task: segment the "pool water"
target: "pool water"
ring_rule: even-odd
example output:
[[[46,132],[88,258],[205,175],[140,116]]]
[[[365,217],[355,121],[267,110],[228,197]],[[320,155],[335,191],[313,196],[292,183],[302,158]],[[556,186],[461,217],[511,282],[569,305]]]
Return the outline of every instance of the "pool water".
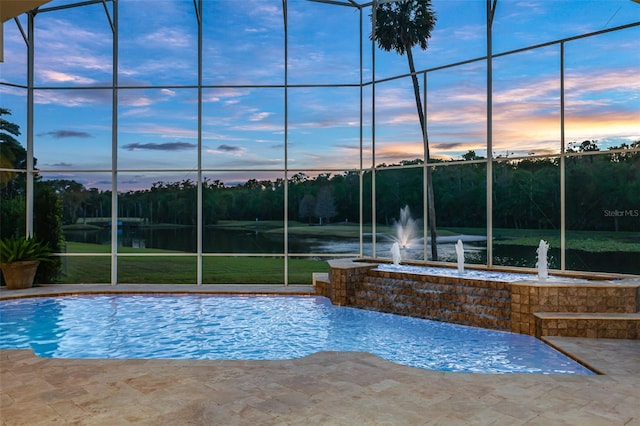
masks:
[[[550,275],[548,280],[540,280],[537,275],[531,274],[485,270],[465,269],[462,274],[458,273],[457,269],[443,267],[423,266],[408,265],[402,264],[398,265],[392,264],[379,264],[377,269],[383,271],[415,274],[420,275],[427,275],[447,277],[454,277],[468,279],[478,279],[488,281],[513,282],[530,281],[534,281],[540,284],[549,283],[549,284],[566,283],[584,283],[586,279]]]
[[[289,296],[228,296],[192,295],[95,295],[16,299],[0,302],[0,349],[33,349],[38,356],[56,358],[99,358],[271,360],[300,358],[319,351],[362,351],[371,353],[393,362],[420,368],[444,371],[482,373],[591,374],[590,370],[531,336],[476,328],[332,305],[328,299],[321,297]]]

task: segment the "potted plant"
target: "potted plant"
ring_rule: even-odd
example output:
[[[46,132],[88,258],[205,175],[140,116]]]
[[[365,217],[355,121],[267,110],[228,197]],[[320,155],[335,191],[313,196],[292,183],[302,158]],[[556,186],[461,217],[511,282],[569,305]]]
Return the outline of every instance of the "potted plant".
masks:
[[[40,242],[32,238],[21,238],[7,238],[0,240],[0,266],[8,289],[22,289],[32,287],[37,269],[40,263],[44,261],[50,261],[51,251],[48,244]]]

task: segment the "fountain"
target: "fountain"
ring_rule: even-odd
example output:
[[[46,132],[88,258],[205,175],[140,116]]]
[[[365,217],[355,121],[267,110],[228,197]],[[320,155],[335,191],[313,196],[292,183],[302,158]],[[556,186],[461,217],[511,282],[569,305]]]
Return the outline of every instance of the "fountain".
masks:
[[[538,280],[545,281],[548,277],[548,271],[547,256],[549,245],[546,241],[540,240],[539,246],[536,251],[537,253],[537,261],[536,265],[538,272]]]
[[[544,335],[574,337],[584,337],[587,332],[594,335],[610,336],[611,329],[609,319],[581,318],[581,313],[637,313],[640,282],[597,275],[589,273],[579,277],[573,272],[569,274],[556,273],[549,277],[547,259],[549,244],[541,239],[537,252],[537,274],[500,269],[488,269],[472,265],[464,271],[464,246],[460,237],[455,245],[458,271],[450,267],[410,264],[400,264],[401,238],[408,244],[406,229],[410,228],[411,222],[406,220],[408,211],[403,209],[403,220],[398,225],[399,234],[391,249],[394,264],[365,259],[337,259],[329,261],[330,269],[329,280],[316,282],[318,294],[328,297],[336,304],[467,325],[539,336]],[[566,328],[557,327],[557,318],[565,318],[568,313],[577,313]],[[628,332],[616,329],[616,336],[636,336],[634,327]],[[611,319],[614,323],[629,320],[625,319]],[[589,296],[575,297],[580,292]]]
[[[455,247],[457,258],[457,269],[459,274],[464,274],[464,248],[461,239],[458,239],[456,244]]]
[[[394,242],[392,245],[391,249],[391,253],[394,265],[399,265],[401,261],[401,256],[399,244],[398,242]]]
[[[410,211],[408,205],[400,210],[400,219],[395,224],[396,235],[395,239],[400,248],[408,248],[417,235],[418,224],[416,220],[411,217]]]

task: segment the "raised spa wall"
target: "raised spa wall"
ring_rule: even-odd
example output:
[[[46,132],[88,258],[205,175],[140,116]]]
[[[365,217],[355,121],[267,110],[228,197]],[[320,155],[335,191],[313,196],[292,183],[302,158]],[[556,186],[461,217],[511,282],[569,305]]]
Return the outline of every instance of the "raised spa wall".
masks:
[[[537,337],[549,336],[640,339],[640,279],[594,280],[589,280],[567,283],[554,283],[552,277],[543,283],[537,282],[537,277],[532,275],[532,280],[513,283],[466,278],[458,276],[449,277],[377,270],[378,264],[354,259],[329,260],[330,271],[327,277],[315,278],[316,293],[328,298],[335,304],[466,325],[532,335]]]

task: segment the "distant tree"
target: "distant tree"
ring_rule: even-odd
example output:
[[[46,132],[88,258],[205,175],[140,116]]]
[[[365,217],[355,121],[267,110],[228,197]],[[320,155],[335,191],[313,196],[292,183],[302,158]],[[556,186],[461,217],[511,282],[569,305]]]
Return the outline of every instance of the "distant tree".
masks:
[[[387,52],[393,50],[402,55],[407,54],[407,58],[412,80],[416,105],[422,133],[425,152],[425,162],[428,163],[430,159],[428,136],[426,126],[426,118],[423,110],[418,79],[416,74],[412,50],[414,46],[419,45],[421,49],[426,50],[428,46],[428,41],[436,22],[436,16],[431,7],[431,0],[404,0],[386,3],[378,3],[373,16],[375,16],[374,30],[370,38],[377,42],[379,47]],[[426,171],[428,184],[427,191],[429,214],[429,222],[431,245],[431,253],[433,261],[438,259],[436,239],[436,216],[434,190],[431,176],[432,172],[431,168],[427,166]]]
[[[301,220],[306,218],[310,223],[310,219],[314,216],[314,212],[316,203],[315,197],[310,193],[305,194],[300,203],[298,211],[298,215]]]
[[[290,179],[291,182],[295,184],[301,183],[309,180],[308,176],[304,173],[295,173]]]
[[[48,181],[48,186],[54,190],[62,198],[62,208],[63,216],[62,216],[64,224],[71,224],[75,223],[79,217],[87,217],[84,213],[85,203],[89,199],[90,195],[84,185],[74,180],[57,179],[55,180]]]
[[[331,186],[322,186],[319,190],[316,200],[315,212],[315,216],[319,218],[319,222],[322,226],[323,222],[323,219],[326,219],[328,223],[331,218],[335,217],[337,213],[334,196],[332,190]]]
[[[467,153],[462,155],[462,159],[466,161],[469,161],[483,159],[483,157],[477,155],[475,151],[473,150],[469,150]]]
[[[595,152],[599,151],[598,142],[597,140],[585,140],[581,143],[575,142],[570,142],[566,150],[567,153]],[[593,157],[590,157],[590,162],[593,162]]]

